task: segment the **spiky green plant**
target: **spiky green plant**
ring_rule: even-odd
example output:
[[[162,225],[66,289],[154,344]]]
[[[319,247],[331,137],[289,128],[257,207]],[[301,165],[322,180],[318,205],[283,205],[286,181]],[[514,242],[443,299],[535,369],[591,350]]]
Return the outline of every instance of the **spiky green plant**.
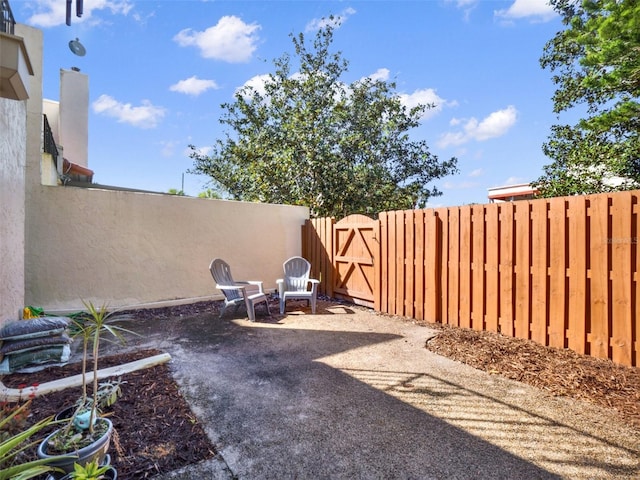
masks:
[[[53,423],[53,417],[49,417],[40,421],[28,428],[6,439],[0,443],[0,480],[27,480],[48,472],[60,470],[46,464],[52,459],[42,459],[21,463],[17,459],[18,455],[22,452],[38,443],[38,441],[31,440],[32,436]],[[9,416],[0,420],[0,429],[17,416],[28,410],[31,402],[27,402],[14,410]]]
[[[122,333],[133,333],[128,330],[110,323],[115,319],[113,312],[109,312],[106,303],[97,308],[92,302],[83,302],[87,310],[87,314],[75,319],[74,323],[77,330],[77,335],[81,336],[83,348],[82,363],[82,394],[80,406],[76,412],[78,412],[89,403],[91,412],[89,423],[89,427],[90,433],[93,433],[93,428],[96,417],[99,404],[98,366],[100,342],[103,336],[108,333],[121,343],[126,342]],[[87,362],[89,351],[90,347],[93,361],[92,396],[92,401],[87,402],[87,383],[86,379],[87,371]]]

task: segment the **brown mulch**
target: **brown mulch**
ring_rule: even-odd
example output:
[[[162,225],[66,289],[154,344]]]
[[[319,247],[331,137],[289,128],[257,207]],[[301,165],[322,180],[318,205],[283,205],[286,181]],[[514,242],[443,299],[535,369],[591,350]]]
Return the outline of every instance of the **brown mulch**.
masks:
[[[563,396],[584,400],[617,412],[623,420],[636,428],[640,429],[640,369],[617,365],[610,361],[578,354],[570,350],[546,347],[529,340],[507,337],[497,333],[484,332],[438,324],[426,324],[430,327],[438,330],[438,335],[427,343],[427,349],[435,353],[464,363],[481,370],[522,382],[547,391],[552,395]]]
[[[545,347],[532,342],[488,332],[482,332],[436,324],[425,324],[438,330],[438,335],[427,343],[426,349],[496,375],[501,375],[545,390],[554,395],[562,395],[592,402],[615,411],[629,424],[640,429],[640,369],[618,366],[609,361],[596,359],[569,351]],[[110,450],[113,465],[117,467],[119,480],[133,480],[150,478],[214,456],[216,451],[180,391],[167,364],[123,375],[123,395],[113,406],[110,415],[117,433]],[[136,318],[178,318],[218,312],[220,302],[200,302],[193,304],[128,312]],[[69,389],[34,399],[32,407],[33,419],[39,419],[54,414],[75,401],[79,394],[79,389]],[[68,365],[26,375],[12,374],[2,378],[3,384],[15,388],[20,384],[41,383],[78,372],[78,365]],[[101,358],[100,368],[124,363],[160,353],[154,349]],[[277,301],[272,300],[272,312],[277,311]]]
[[[146,479],[161,473],[165,473],[214,456],[216,451],[182,395],[166,363],[154,367],[125,374],[120,378],[126,383],[122,388],[123,394],[117,402],[105,412],[113,422],[115,432],[109,452],[111,463],[118,470],[118,480]],[[74,403],[80,394],[80,386],[37,397],[32,402],[32,419],[38,420],[55,414]],[[26,397],[32,385],[79,373],[79,364],[71,364],[61,367],[55,367],[29,374],[13,374],[3,377],[4,385],[16,388],[23,383]],[[117,365],[162,353],[156,350],[146,350],[99,359],[101,368]]]

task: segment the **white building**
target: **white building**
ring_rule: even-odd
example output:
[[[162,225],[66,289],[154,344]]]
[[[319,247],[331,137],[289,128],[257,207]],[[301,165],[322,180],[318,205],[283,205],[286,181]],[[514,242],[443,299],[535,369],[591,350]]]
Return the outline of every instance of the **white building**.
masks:
[[[490,203],[495,203],[520,200],[526,200],[535,198],[538,192],[537,190],[527,183],[528,184],[519,184],[504,186],[489,188],[488,191],[488,198]]]

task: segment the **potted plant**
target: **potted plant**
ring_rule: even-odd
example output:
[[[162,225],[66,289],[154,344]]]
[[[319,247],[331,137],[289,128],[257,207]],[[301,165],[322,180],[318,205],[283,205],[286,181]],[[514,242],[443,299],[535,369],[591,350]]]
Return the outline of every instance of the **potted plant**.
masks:
[[[84,466],[95,460],[99,465],[103,462],[109,447],[113,426],[109,419],[100,416],[101,394],[97,377],[100,344],[101,338],[107,333],[124,343],[122,333],[128,331],[110,323],[113,318],[105,305],[97,309],[92,303],[83,302],[88,313],[73,319],[75,330],[74,337],[80,337],[82,341],[82,393],[71,416],[64,421],[64,425],[52,433],[41,442],[38,448],[38,458],[49,459],[49,464],[61,469],[68,474],[74,472],[74,464]],[[92,392],[88,396],[87,383],[87,363],[90,351],[93,361]],[[65,459],[57,458],[61,455],[66,455]]]
[[[0,480],[16,479],[25,480],[36,477],[48,472],[54,471],[57,469],[48,464],[48,460],[42,459],[25,462],[20,463],[19,454],[37,442],[30,441],[32,436],[53,423],[52,416],[36,423],[28,428],[19,431],[12,435],[4,436],[0,442]],[[0,432],[7,425],[24,414],[29,411],[30,402],[27,402],[12,410],[12,412],[0,420]]]
[[[115,468],[110,465],[100,465],[96,460],[90,462],[83,466],[75,462],[73,472],[63,476],[60,480],[117,480],[117,472]],[[49,475],[47,480],[55,480],[55,477]]]
[[[104,382],[99,383],[96,397],[97,401],[97,412],[99,416],[105,408],[112,406],[122,394],[121,386],[125,383],[120,378],[115,380],[111,379]],[[55,415],[55,421],[71,419],[77,411],[83,411],[88,412],[95,396],[85,396],[79,398],[74,404],[62,410]]]

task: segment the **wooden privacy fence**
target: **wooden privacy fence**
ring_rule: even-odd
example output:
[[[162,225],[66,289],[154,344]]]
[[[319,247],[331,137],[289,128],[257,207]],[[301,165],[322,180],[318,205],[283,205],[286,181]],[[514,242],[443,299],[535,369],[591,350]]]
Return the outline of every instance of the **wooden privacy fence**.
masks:
[[[347,298],[386,313],[481,330],[493,331],[601,358],[608,358],[621,365],[638,366],[640,359],[640,256],[638,250],[639,191],[607,194],[381,213],[377,221],[357,214],[336,222],[328,218],[308,220],[303,230],[303,255],[312,262],[314,276],[321,279],[320,291],[328,295]]]

